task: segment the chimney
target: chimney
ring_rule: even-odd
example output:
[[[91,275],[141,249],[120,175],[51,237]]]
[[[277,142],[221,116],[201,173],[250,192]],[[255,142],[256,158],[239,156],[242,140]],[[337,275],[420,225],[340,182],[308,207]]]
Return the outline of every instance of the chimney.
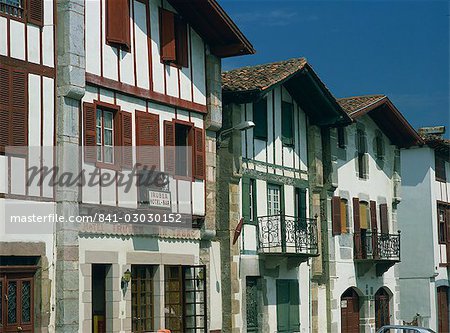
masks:
[[[433,126],[431,127],[423,127],[418,130],[420,136],[423,137],[430,136],[442,139],[446,131],[445,126]]]

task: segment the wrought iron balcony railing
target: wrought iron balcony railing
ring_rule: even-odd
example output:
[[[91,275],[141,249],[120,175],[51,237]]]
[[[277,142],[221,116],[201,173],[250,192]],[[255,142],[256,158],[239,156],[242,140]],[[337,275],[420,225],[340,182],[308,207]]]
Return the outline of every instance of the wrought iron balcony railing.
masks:
[[[294,254],[310,256],[314,256],[318,254],[318,244],[317,223],[316,219],[293,217],[295,216],[280,215],[264,216],[258,218],[259,253],[266,254]]]
[[[400,231],[396,234],[390,234],[368,231],[363,231],[354,233],[354,259],[382,261],[400,261]]]

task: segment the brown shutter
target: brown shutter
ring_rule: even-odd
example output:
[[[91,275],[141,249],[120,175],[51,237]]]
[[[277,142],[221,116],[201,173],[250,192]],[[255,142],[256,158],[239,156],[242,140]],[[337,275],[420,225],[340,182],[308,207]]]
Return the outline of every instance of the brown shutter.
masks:
[[[160,28],[161,56],[162,60],[168,62],[177,60],[176,59],[175,31],[174,15],[175,14],[167,10],[160,8]]]
[[[205,179],[205,147],[204,130],[196,127],[194,129],[194,152],[193,150],[194,156],[194,178],[199,179]]]
[[[121,154],[122,162],[122,166],[125,168],[132,168],[133,164],[132,131],[132,114],[129,112],[121,110],[120,114],[121,122],[121,142],[122,150]]]
[[[445,217],[444,215],[445,223],[445,227],[447,228],[446,243],[446,254],[447,262],[446,260],[447,266],[450,262],[450,208],[448,205],[445,209]]]
[[[337,235],[341,234],[341,220],[340,201],[340,197],[338,196],[333,196],[332,199],[332,233],[333,235]]]
[[[108,42],[113,44],[117,44],[125,46],[129,49],[130,43],[130,23],[129,4],[128,0],[106,0],[106,37]]]
[[[28,76],[26,72],[20,69],[13,69],[11,75],[11,119],[10,117],[12,132],[12,137],[10,143],[13,146],[27,146],[28,142]],[[23,149],[18,149],[17,152],[22,153],[27,152]]]
[[[45,0],[28,0],[28,11],[27,9],[28,15],[28,22],[35,24],[42,28],[43,24],[43,1]]]
[[[173,122],[165,120],[164,123],[164,172],[171,174],[175,174],[175,126]]]
[[[175,30],[176,52],[176,60],[177,64],[183,67],[188,67],[188,43],[187,24],[181,18],[177,17],[175,20]]]
[[[84,134],[84,144],[85,162],[91,163],[96,162],[97,157],[96,154],[96,113],[95,104],[91,103],[86,103],[86,101],[83,105]]]
[[[136,111],[136,134],[137,156],[137,163],[150,169],[155,165],[156,170],[160,170],[160,152],[159,145],[160,147],[159,117],[158,115],[149,113]]]
[[[3,152],[5,147],[9,145],[10,130],[11,130],[9,110],[10,96],[10,88],[11,84],[10,75],[10,71],[6,68],[0,67],[0,121],[0,148]]]
[[[381,229],[381,233],[386,234],[390,233],[389,232],[389,228],[388,209],[387,204],[380,204],[380,213]]]
[[[371,221],[372,237],[373,258],[378,258],[378,241],[377,220],[377,206],[375,201],[370,201],[370,213]]]
[[[360,209],[359,198],[353,198],[353,210],[354,232],[354,255],[356,259],[361,259],[362,257],[362,244],[361,239],[360,218]]]

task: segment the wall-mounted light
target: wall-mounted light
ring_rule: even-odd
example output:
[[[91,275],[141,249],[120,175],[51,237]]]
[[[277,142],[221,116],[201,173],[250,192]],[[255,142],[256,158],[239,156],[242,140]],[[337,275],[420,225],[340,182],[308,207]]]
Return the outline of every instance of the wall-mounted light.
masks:
[[[226,129],[220,132],[217,142],[217,145],[219,148],[224,136],[236,130],[239,131],[243,131],[254,127],[255,125],[256,124],[252,121],[244,121],[231,128]]]
[[[123,274],[122,278],[121,279],[121,289],[125,289],[128,285],[128,284],[131,280],[132,273],[131,272],[128,268]]]

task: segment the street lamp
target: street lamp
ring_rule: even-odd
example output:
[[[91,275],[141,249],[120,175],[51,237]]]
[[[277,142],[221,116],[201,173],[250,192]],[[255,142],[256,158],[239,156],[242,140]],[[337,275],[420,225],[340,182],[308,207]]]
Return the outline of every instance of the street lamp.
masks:
[[[236,130],[241,131],[243,131],[254,127],[255,125],[256,124],[252,121],[244,121],[231,128],[226,129],[220,132],[217,143],[217,146],[220,147],[222,141],[224,136]]]

